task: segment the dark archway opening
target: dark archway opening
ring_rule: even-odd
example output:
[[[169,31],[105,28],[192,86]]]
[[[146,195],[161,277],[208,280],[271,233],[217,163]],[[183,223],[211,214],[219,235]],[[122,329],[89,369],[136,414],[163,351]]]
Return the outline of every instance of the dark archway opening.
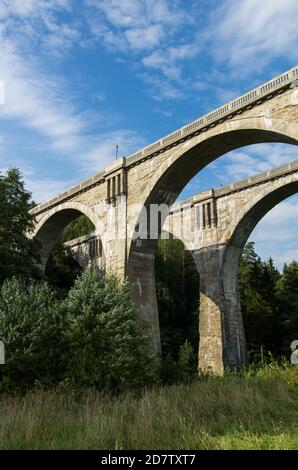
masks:
[[[171,360],[178,362],[181,355],[181,348],[187,344],[190,352],[189,365],[190,369],[197,370],[197,354],[199,337],[198,332],[199,298],[199,275],[195,263],[191,254],[185,247],[182,241],[167,233],[167,238],[162,238],[158,241],[157,250],[155,258],[155,269],[156,289],[159,317],[162,357],[164,362]]]
[[[52,242],[53,247],[49,251],[44,273],[45,274],[45,278],[49,284],[55,287],[60,296],[63,297],[73,285],[78,276],[83,272],[83,267],[75,255],[75,253],[72,248],[67,242],[71,240],[86,236],[94,231],[95,227],[91,220],[88,217],[78,212],[72,221],[58,227],[55,237],[55,242]]]

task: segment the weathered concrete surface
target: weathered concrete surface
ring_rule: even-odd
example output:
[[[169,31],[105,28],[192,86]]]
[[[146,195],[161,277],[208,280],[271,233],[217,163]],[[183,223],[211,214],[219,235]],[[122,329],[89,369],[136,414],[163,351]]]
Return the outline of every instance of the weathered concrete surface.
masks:
[[[173,204],[181,190],[194,175],[210,162],[229,151],[246,145],[264,142],[283,142],[298,145],[298,90],[297,85],[298,67],[282,75],[158,141],[126,159],[119,159],[99,174],[34,209],[37,223],[34,234],[43,244],[42,263],[45,267],[50,252],[62,229],[79,214],[86,214],[95,225],[95,236],[101,238],[105,269],[114,271],[122,278],[126,277],[130,280],[133,298],[138,306],[140,316],[145,316],[152,326],[152,346],[157,353],[160,349],[158,315],[155,290],[154,261],[157,239],[134,240],[134,235],[139,226],[141,211],[150,209],[151,204]],[[206,314],[201,313],[205,325],[201,338],[202,350],[200,354],[200,366],[205,369],[209,367],[218,373],[228,366],[237,366],[245,357],[242,346],[245,342],[239,319],[233,324],[239,310],[235,298],[237,290],[234,285],[224,260],[216,269],[223,280],[224,290],[218,285],[211,288],[208,281],[211,275],[207,260],[205,290],[202,306],[206,305]],[[207,247],[226,245],[229,237],[233,240],[230,252],[234,251],[233,260],[238,257],[240,237],[245,238],[246,226],[252,227],[256,216],[252,214],[250,219],[239,229],[238,235],[233,236],[232,227],[228,222],[232,213],[234,221],[241,220],[241,207],[248,210],[251,197],[256,202],[255,189],[242,198],[228,198],[226,204],[216,200],[217,208],[213,207],[215,199],[211,195],[204,210],[204,228],[199,245],[193,247],[197,254],[198,264],[202,264],[198,251]],[[230,259],[225,251],[220,259]],[[261,203],[258,211],[266,210]],[[215,298],[211,299],[210,288]]]

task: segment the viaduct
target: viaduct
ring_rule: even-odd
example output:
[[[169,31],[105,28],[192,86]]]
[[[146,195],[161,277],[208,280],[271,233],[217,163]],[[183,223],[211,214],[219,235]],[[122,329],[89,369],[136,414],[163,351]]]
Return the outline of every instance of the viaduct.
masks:
[[[82,214],[86,215],[95,225],[93,252],[100,260],[104,269],[113,271],[121,278],[128,278],[139,317],[146,318],[151,326],[151,341],[153,349],[157,354],[160,350],[159,322],[155,288],[154,257],[158,240],[164,229],[182,240],[193,256],[200,275],[200,330],[199,367],[221,375],[225,368],[235,368],[246,362],[245,337],[240,307],[237,280],[240,253],[251,232],[260,219],[278,203],[298,191],[298,165],[296,161],[236,183],[198,194],[191,199],[174,205],[178,195],[191,178],[208,164],[227,152],[247,145],[268,142],[298,144],[298,66],[157,141],[127,158],[116,160],[102,172],[33,209],[37,221],[33,235],[42,243],[41,268],[45,268],[50,253],[65,226]]]

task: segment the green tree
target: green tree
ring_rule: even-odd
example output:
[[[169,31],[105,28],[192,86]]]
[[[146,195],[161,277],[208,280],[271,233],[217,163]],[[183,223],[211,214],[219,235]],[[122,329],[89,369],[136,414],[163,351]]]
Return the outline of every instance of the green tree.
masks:
[[[82,270],[80,266],[73,257],[71,249],[63,244],[65,242],[86,235],[94,230],[95,228],[93,224],[88,217],[82,215],[66,226],[61,235],[60,239],[53,249],[48,260],[45,274],[48,281],[51,285],[58,289],[60,296],[65,296],[70,288],[74,285],[76,278],[81,274]]]
[[[288,354],[290,344],[293,340],[298,339],[298,262],[293,260],[289,265],[285,264],[284,266],[283,273],[277,283],[276,289],[278,298],[282,327],[281,333],[283,337],[283,353]]]
[[[48,260],[45,273],[46,278],[50,285],[58,289],[59,294],[61,297],[65,297],[77,278],[82,272],[82,268],[81,267],[74,258],[71,249],[67,246],[66,246],[60,241],[54,248],[51,253]]]
[[[34,216],[28,211],[32,208],[31,194],[25,190],[23,181],[19,170],[15,169],[9,169],[5,175],[0,174],[0,284],[7,278],[14,276],[18,276],[27,278],[32,277],[40,277],[41,275],[37,267],[38,259],[38,245],[36,241],[30,239],[25,235],[34,228]]]
[[[93,231],[94,231],[95,227],[94,225],[88,217],[84,215],[82,215],[65,227],[61,236],[61,242],[65,242],[88,234]]]
[[[154,373],[154,360],[149,353],[146,334],[141,329],[137,322],[134,308],[130,296],[128,285],[121,282],[113,275],[103,275],[85,271],[75,283],[64,303],[68,326],[67,332],[70,356],[69,355],[67,379],[73,384],[83,386],[93,386],[99,389],[110,389],[118,391],[128,388],[136,388],[151,380]]]
[[[279,315],[277,298],[275,294],[275,289],[276,283],[280,275],[274,266],[271,258],[267,263],[262,261],[255,251],[253,242],[248,242],[243,251],[240,262],[239,271],[239,283],[241,302],[241,307],[244,321],[248,350],[248,352],[252,361],[260,359],[261,351],[279,354],[280,350],[279,331]]]
[[[45,385],[52,385],[62,380],[65,361],[66,344],[63,338],[66,327],[64,318],[61,314],[59,302],[57,302],[51,289],[46,283],[25,282],[15,278],[11,278],[5,281],[0,289],[0,339],[4,342],[6,350],[6,364],[1,368],[2,380],[0,384],[0,388],[5,389],[19,388],[24,389],[31,386],[37,381]]]
[[[158,243],[155,266],[157,298],[158,302],[162,347],[164,358],[170,353],[174,359],[178,361],[179,348],[188,339],[191,343],[194,349],[197,350],[198,344],[198,315],[199,293],[199,276],[195,265],[190,253],[186,251],[182,242],[171,237],[170,239],[160,239]]]

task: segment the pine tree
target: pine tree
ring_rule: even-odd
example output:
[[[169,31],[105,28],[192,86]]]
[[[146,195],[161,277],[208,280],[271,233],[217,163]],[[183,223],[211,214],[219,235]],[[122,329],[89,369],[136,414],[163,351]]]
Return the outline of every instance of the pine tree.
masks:
[[[119,391],[125,388],[135,388],[151,380],[152,373],[154,376],[154,364],[155,360],[149,353],[146,332],[146,324],[142,329],[137,321],[135,311],[131,301],[129,289],[127,283],[122,283],[113,275],[104,275],[86,271],[78,278],[65,301],[65,309],[68,327],[67,333],[69,346],[68,378],[74,385],[87,386],[94,386],[99,389],[107,389]]]
[[[276,289],[279,302],[279,306],[283,331],[282,330],[283,342],[283,351],[286,355],[289,350],[289,346],[292,341],[298,339],[298,262],[293,260],[289,265],[285,264],[282,275],[278,281]]]
[[[34,216],[28,211],[32,208],[31,194],[25,190],[23,181],[19,169],[9,169],[6,175],[0,174],[0,284],[6,279],[13,276],[30,277],[41,277],[37,268],[38,258],[38,247],[37,242],[28,238],[26,234],[32,230],[34,226]]]
[[[275,293],[275,287],[279,274],[274,265],[271,258],[267,263],[262,261],[255,251],[253,242],[249,242],[245,247],[242,254],[239,270],[239,282],[241,302],[241,307],[244,321],[248,350],[251,361],[259,360],[261,351],[270,352],[276,354],[280,353],[279,321],[277,305],[277,301]]]

